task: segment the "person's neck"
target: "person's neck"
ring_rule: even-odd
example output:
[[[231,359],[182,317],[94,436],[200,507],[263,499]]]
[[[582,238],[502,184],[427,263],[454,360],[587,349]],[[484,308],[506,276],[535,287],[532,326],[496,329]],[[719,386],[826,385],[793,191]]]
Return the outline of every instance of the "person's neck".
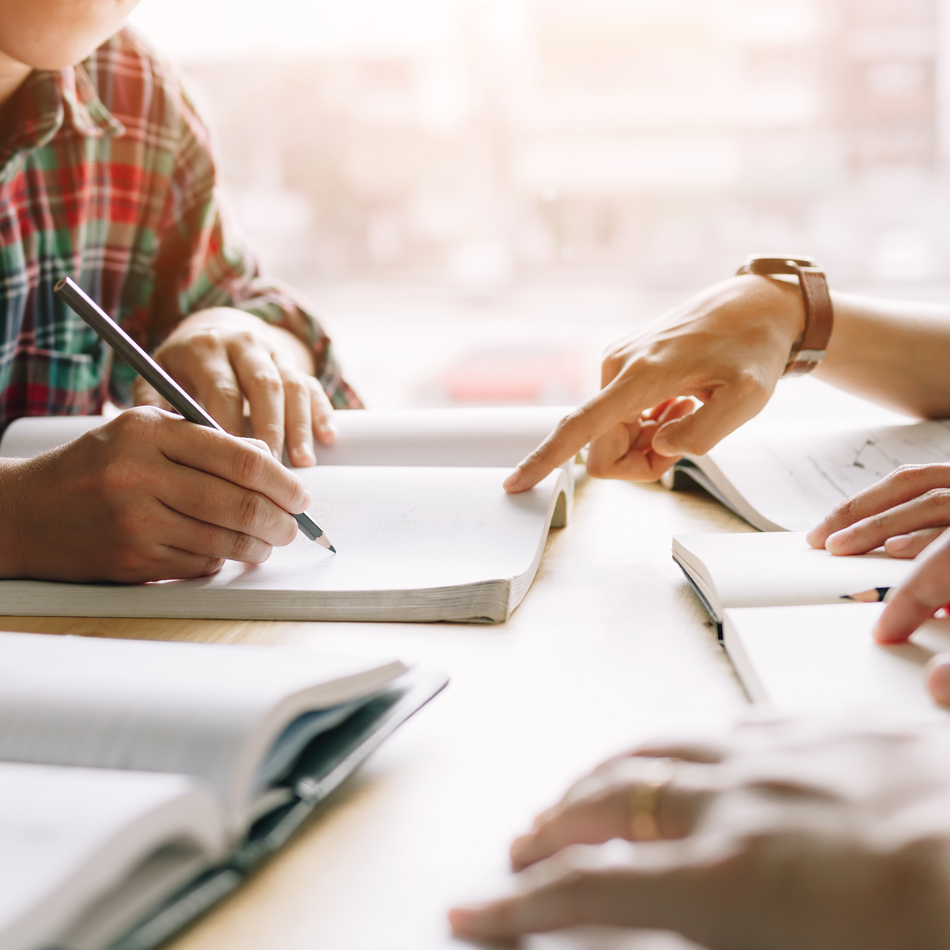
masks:
[[[31,67],[13,59],[0,52],[0,111],[4,108],[32,71]]]
[[[24,83],[33,69],[29,66],[12,59],[0,52],[0,142],[6,142],[11,132],[11,115],[10,104],[17,91]]]

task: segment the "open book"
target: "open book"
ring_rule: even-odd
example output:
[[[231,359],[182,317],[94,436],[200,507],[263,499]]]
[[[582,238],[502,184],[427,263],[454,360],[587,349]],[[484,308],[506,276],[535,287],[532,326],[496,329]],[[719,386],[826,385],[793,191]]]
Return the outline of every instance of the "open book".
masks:
[[[281,649],[0,633],[0,940],[3,950],[27,950],[53,946],[70,950],[156,946],[238,886],[385,737],[444,686],[445,677],[408,670],[399,662],[373,664]]]
[[[803,533],[771,533],[694,534],[674,536],[672,548],[673,557],[720,630],[726,608],[820,604],[849,604],[847,597],[856,593],[899,586],[916,566],[913,560],[891,558],[881,550],[858,556],[835,556],[823,549],[815,550],[808,545]]]
[[[704,456],[681,459],[663,478],[663,484],[674,489],[694,481],[753,526],[763,531],[807,531],[821,520],[836,504],[864,489],[903,464],[950,461],[950,420],[944,420],[813,434],[789,433],[785,427],[772,436],[755,429],[738,429]]]
[[[751,699],[770,704],[781,711],[798,713],[823,712],[860,707],[876,707],[913,720],[941,719],[946,723],[949,712],[935,705],[926,691],[923,668],[934,654],[950,652],[950,620],[931,620],[914,634],[909,644],[882,646],[873,641],[872,630],[884,604],[864,604],[850,606],[828,605],[730,609],[725,611],[724,640],[725,647]]]
[[[314,498],[310,513],[327,531],[339,551],[335,556],[299,536],[293,544],[276,550],[264,565],[253,566],[230,562],[214,577],[131,586],[61,584],[33,581],[0,581],[0,600],[6,615],[37,615],[377,621],[505,621],[523,599],[538,569],[549,528],[566,525],[572,495],[569,468],[558,469],[530,492],[509,497],[500,486],[512,467],[545,436],[560,408],[537,410],[443,410],[373,413],[367,411],[338,413],[339,446],[319,450],[321,465],[299,471]],[[103,420],[85,418],[21,419],[9,426],[0,445],[0,455],[26,457],[70,440]],[[474,459],[488,460],[502,468],[471,465]],[[423,465],[406,464],[416,457]]]

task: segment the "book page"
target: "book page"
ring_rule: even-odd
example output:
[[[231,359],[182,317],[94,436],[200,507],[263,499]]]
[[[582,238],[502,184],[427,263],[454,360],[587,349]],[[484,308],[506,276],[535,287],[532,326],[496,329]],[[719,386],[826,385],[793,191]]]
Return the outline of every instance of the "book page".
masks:
[[[0,760],[181,773],[203,778],[218,791],[232,825],[239,825],[249,807],[256,771],[282,730],[303,711],[336,706],[375,692],[406,670],[402,664],[355,661],[275,648],[0,633]]]
[[[500,487],[508,470],[490,469],[388,468],[316,468],[302,471],[313,498],[309,512],[326,531],[339,552],[333,555],[300,534],[290,546],[275,549],[269,560],[260,566],[228,562],[218,575],[195,581],[165,582],[164,586],[207,590],[236,589],[280,590],[289,592],[419,590],[474,584],[495,579],[512,579],[528,569],[547,530],[547,513],[557,481],[556,472],[530,492],[510,496]]]
[[[219,857],[226,845],[224,826],[213,794],[183,776],[163,775],[0,763],[0,944],[7,950],[31,950],[39,946],[54,946],[87,907],[123,882],[152,852],[173,842],[189,843],[191,852],[207,859]]]
[[[334,416],[338,431],[338,442],[331,447],[317,446],[316,451],[319,465],[346,465],[512,467],[533,451],[572,407],[542,406],[526,407],[341,411]]]
[[[810,548],[803,533],[776,532],[772,533],[699,534],[676,536],[673,543],[674,558],[688,569],[715,608],[843,603],[842,597],[875,588],[899,586],[915,568],[915,561],[891,558],[882,551],[859,556],[837,557],[822,549]],[[712,589],[715,599],[708,596],[707,587]]]
[[[15,420],[6,429],[0,442],[0,457],[21,458],[30,458],[72,441],[90,430],[107,421],[104,416],[52,416],[48,417],[26,417]]]
[[[861,604],[846,606],[802,606],[727,610],[723,641],[752,699],[768,702],[782,712],[809,713],[836,711],[872,706],[915,719],[937,719],[947,723],[950,713],[935,704],[926,691],[923,674],[927,661],[936,653],[950,651],[950,620],[932,620],[922,627],[907,645],[883,646],[874,642],[871,632],[884,604]]]
[[[725,439],[705,457],[693,460],[705,469],[705,460],[713,462],[709,475],[715,480],[717,470],[756,511],[785,530],[808,531],[838,503],[868,487],[901,465],[950,461],[950,421],[930,421],[903,425],[859,429],[850,431],[812,435],[802,430],[769,437],[740,430]]]
[[[538,446],[571,407],[543,406],[535,407],[337,411],[334,416],[339,438],[334,446],[315,446],[319,465],[447,466],[513,467]],[[7,428],[0,443],[0,457],[31,457],[75,439],[90,429],[107,421],[103,416],[90,417],[34,417],[18,419]],[[251,435],[250,422],[245,420],[246,435]]]

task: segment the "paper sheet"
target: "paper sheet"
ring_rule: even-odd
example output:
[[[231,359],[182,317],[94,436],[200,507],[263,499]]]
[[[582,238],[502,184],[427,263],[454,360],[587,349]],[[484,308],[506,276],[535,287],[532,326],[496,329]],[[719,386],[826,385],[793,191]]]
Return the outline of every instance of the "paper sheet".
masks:
[[[807,531],[838,503],[871,485],[901,465],[950,461],[950,421],[930,421],[915,424],[870,428],[814,436],[801,431],[768,438],[740,431],[726,439],[707,456],[754,508],[771,521],[790,531]]]
[[[530,492],[511,497],[501,489],[506,469],[352,468],[319,466],[302,472],[314,498],[309,512],[326,531],[339,552],[334,555],[300,535],[287,547],[275,549],[268,562],[255,566],[229,562],[218,575],[196,581],[168,582],[166,586],[218,590],[222,588],[300,592],[329,591],[375,591],[436,588],[514,577],[528,570],[546,531],[546,518],[556,473]]]

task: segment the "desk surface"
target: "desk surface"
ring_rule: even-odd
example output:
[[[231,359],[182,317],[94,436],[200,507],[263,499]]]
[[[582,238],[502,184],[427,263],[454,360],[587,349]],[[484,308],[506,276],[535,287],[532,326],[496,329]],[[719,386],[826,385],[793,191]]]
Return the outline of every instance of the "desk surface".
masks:
[[[388,742],[285,851],[237,895],[173,944],[174,950],[429,950],[450,945],[444,913],[451,901],[479,896],[505,872],[508,842],[580,772],[621,748],[658,733],[724,724],[745,706],[744,694],[702,610],[669,556],[671,534],[692,531],[743,530],[743,524],[703,494],[672,494],[656,486],[589,481],[579,487],[572,525],[551,535],[540,571],[528,596],[507,624],[497,626],[28,618],[0,618],[0,627],[11,630],[273,645],[357,655],[389,655],[449,672],[451,686]]]

